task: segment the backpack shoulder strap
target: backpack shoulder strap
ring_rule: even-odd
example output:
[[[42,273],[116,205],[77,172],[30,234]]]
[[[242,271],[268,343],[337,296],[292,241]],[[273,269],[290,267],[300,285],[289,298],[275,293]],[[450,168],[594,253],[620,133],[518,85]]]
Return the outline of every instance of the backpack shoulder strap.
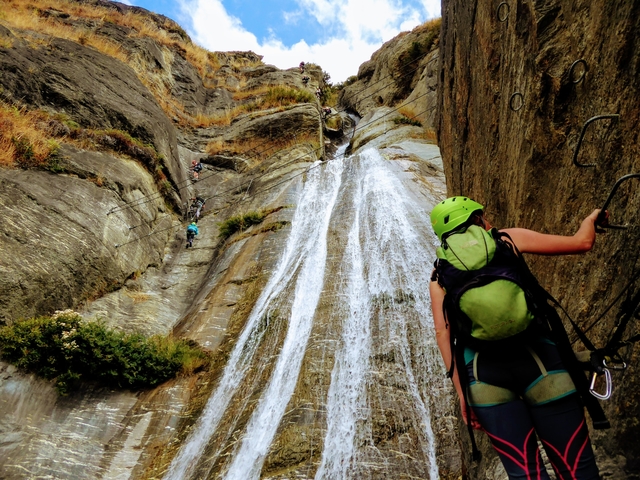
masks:
[[[560,316],[554,307],[559,307],[570,322],[574,330],[587,349],[592,351],[596,349],[583,332],[568,314],[559,302],[544,288],[540,284],[530,270],[517,246],[506,232],[494,231],[495,238],[510,247],[518,258],[518,266],[521,270],[527,288],[536,300],[538,308],[536,314],[544,317],[550,328],[552,340],[556,343],[562,360],[576,387],[577,391],[590,415],[595,429],[604,429],[609,428],[610,424],[596,398],[589,393],[589,385],[581,365],[577,360]]]

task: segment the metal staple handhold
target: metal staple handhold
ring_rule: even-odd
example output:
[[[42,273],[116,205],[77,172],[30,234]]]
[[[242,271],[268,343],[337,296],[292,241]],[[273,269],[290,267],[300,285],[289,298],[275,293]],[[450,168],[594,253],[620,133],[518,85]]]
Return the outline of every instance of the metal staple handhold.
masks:
[[[496,13],[497,13],[497,15],[498,21],[503,22],[505,22],[508,18],[510,11],[510,7],[508,3],[504,1],[498,5]],[[505,16],[501,15],[501,10],[504,8],[502,7],[506,7],[506,12]]]
[[[604,119],[608,119],[615,120],[619,119],[620,115],[618,114],[606,114],[602,115],[595,116],[586,121],[583,127],[578,140],[573,156],[573,164],[579,167],[595,167],[597,164],[580,164],[577,160],[580,148],[587,129],[590,124],[596,121]]]
[[[570,68],[569,73],[569,78],[573,84],[577,84],[581,82],[584,78],[588,70],[587,62],[583,59],[579,59],[575,61],[574,61]],[[574,69],[579,65],[580,64],[584,65],[584,70],[580,76],[576,79],[573,78]]]
[[[640,178],[640,173],[631,173],[633,174],[628,174],[618,179],[614,185],[608,197],[603,205],[596,221],[596,224],[603,228],[620,229],[624,229],[628,228],[628,225],[601,224],[606,215],[606,211],[618,188],[622,183],[632,178]]]
[[[514,92],[510,98],[509,103],[510,108],[514,111],[518,111],[519,110],[523,107],[524,103],[524,98],[521,92]],[[514,100],[517,98],[521,99],[520,100],[520,105],[516,108],[514,105]]]

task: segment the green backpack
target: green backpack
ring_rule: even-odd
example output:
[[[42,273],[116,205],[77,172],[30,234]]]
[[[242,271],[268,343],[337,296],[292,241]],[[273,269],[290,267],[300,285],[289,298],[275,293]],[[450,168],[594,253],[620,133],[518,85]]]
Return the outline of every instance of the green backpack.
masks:
[[[561,320],[549,301],[558,304],[556,300],[540,286],[514,245],[506,233],[493,229],[489,232],[478,226],[472,224],[464,230],[446,237],[438,249],[434,278],[446,292],[443,304],[445,317],[451,329],[451,351],[453,356],[448,375],[452,376],[454,369],[465,368],[464,347],[468,346],[478,351],[487,348],[519,348],[533,332],[548,335],[557,345],[563,362],[597,429],[609,428],[609,424],[599,403],[589,392],[589,386],[581,365],[577,361]],[[471,407],[467,397],[468,375],[460,374],[460,379],[465,397],[468,419],[471,414]],[[470,422],[468,426],[474,458],[480,458]]]
[[[437,249],[436,273],[438,282],[445,291],[445,313],[455,335],[471,347],[480,348],[496,341],[511,340],[515,337],[524,335],[534,320],[531,296],[526,293],[526,275],[520,267],[521,260],[510,243],[503,239],[506,235],[493,229],[489,232],[478,226],[472,225],[462,232],[453,234],[445,238],[442,246]]]

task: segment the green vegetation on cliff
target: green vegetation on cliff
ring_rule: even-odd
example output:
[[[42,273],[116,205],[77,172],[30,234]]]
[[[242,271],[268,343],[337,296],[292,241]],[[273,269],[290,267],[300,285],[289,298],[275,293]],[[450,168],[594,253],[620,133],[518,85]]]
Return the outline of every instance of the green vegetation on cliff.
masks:
[[[219,224],[219,237],[223,239],[227,239],[236,232],[245,230],[253,225],[261,223],[266,216],[264,212],[253,211],[231,217]]]
[[[0,355],[7,361],[47,379],[54,379],[57,391],[63,396],[79,388],[81,380],[94,381],[112,387],[137,389],[155,386],[181,373],[189,374],[208,363],[208,355],[194,344],[183,340],[175,340],[170,337],[155,336],[148,338],[140,334],[129,334],[108,328],[103,323],[83,321],[76,312],[64,311],[49,317],[45,316],[17,321],[12,325],[0,328]]]
[[[219,236],[222,240],[226,240],[234,234],[245,230],[254,225],[260,224],[267,216],[280,210],[288,207],[284,206],[271,209],[256,211],[251,211],[246,213],[233,216],[222,222],[218,223],[219,229]],[[281,228],[289,222],[273,222],[260,231],[273,231]]]

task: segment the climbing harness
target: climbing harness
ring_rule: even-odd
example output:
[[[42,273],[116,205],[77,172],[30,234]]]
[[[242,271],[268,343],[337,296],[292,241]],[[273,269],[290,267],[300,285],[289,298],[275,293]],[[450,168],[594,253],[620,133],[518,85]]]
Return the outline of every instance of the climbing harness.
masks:
[[[573,164],[579,167],[594,167],[597,165],[595,163],[587,164],[582,164],[577,161],[580,148],[587,130],[589,126],[593,123],[597,121],[608,119],[615,121],[619,120],[620,116],[619,114],[604,114],[595,116],[587,120],[583,126],[574,152],[572,160]]]
[[[582,82],[588,70],[587,62],[583,59],[579,59],[574,61],[571,66],[569,70],[569,78],[572,83],[577,85]],[[582,64],[582,69],[576,78],[574,76],[574,72],[575,74],[576,68]]]

